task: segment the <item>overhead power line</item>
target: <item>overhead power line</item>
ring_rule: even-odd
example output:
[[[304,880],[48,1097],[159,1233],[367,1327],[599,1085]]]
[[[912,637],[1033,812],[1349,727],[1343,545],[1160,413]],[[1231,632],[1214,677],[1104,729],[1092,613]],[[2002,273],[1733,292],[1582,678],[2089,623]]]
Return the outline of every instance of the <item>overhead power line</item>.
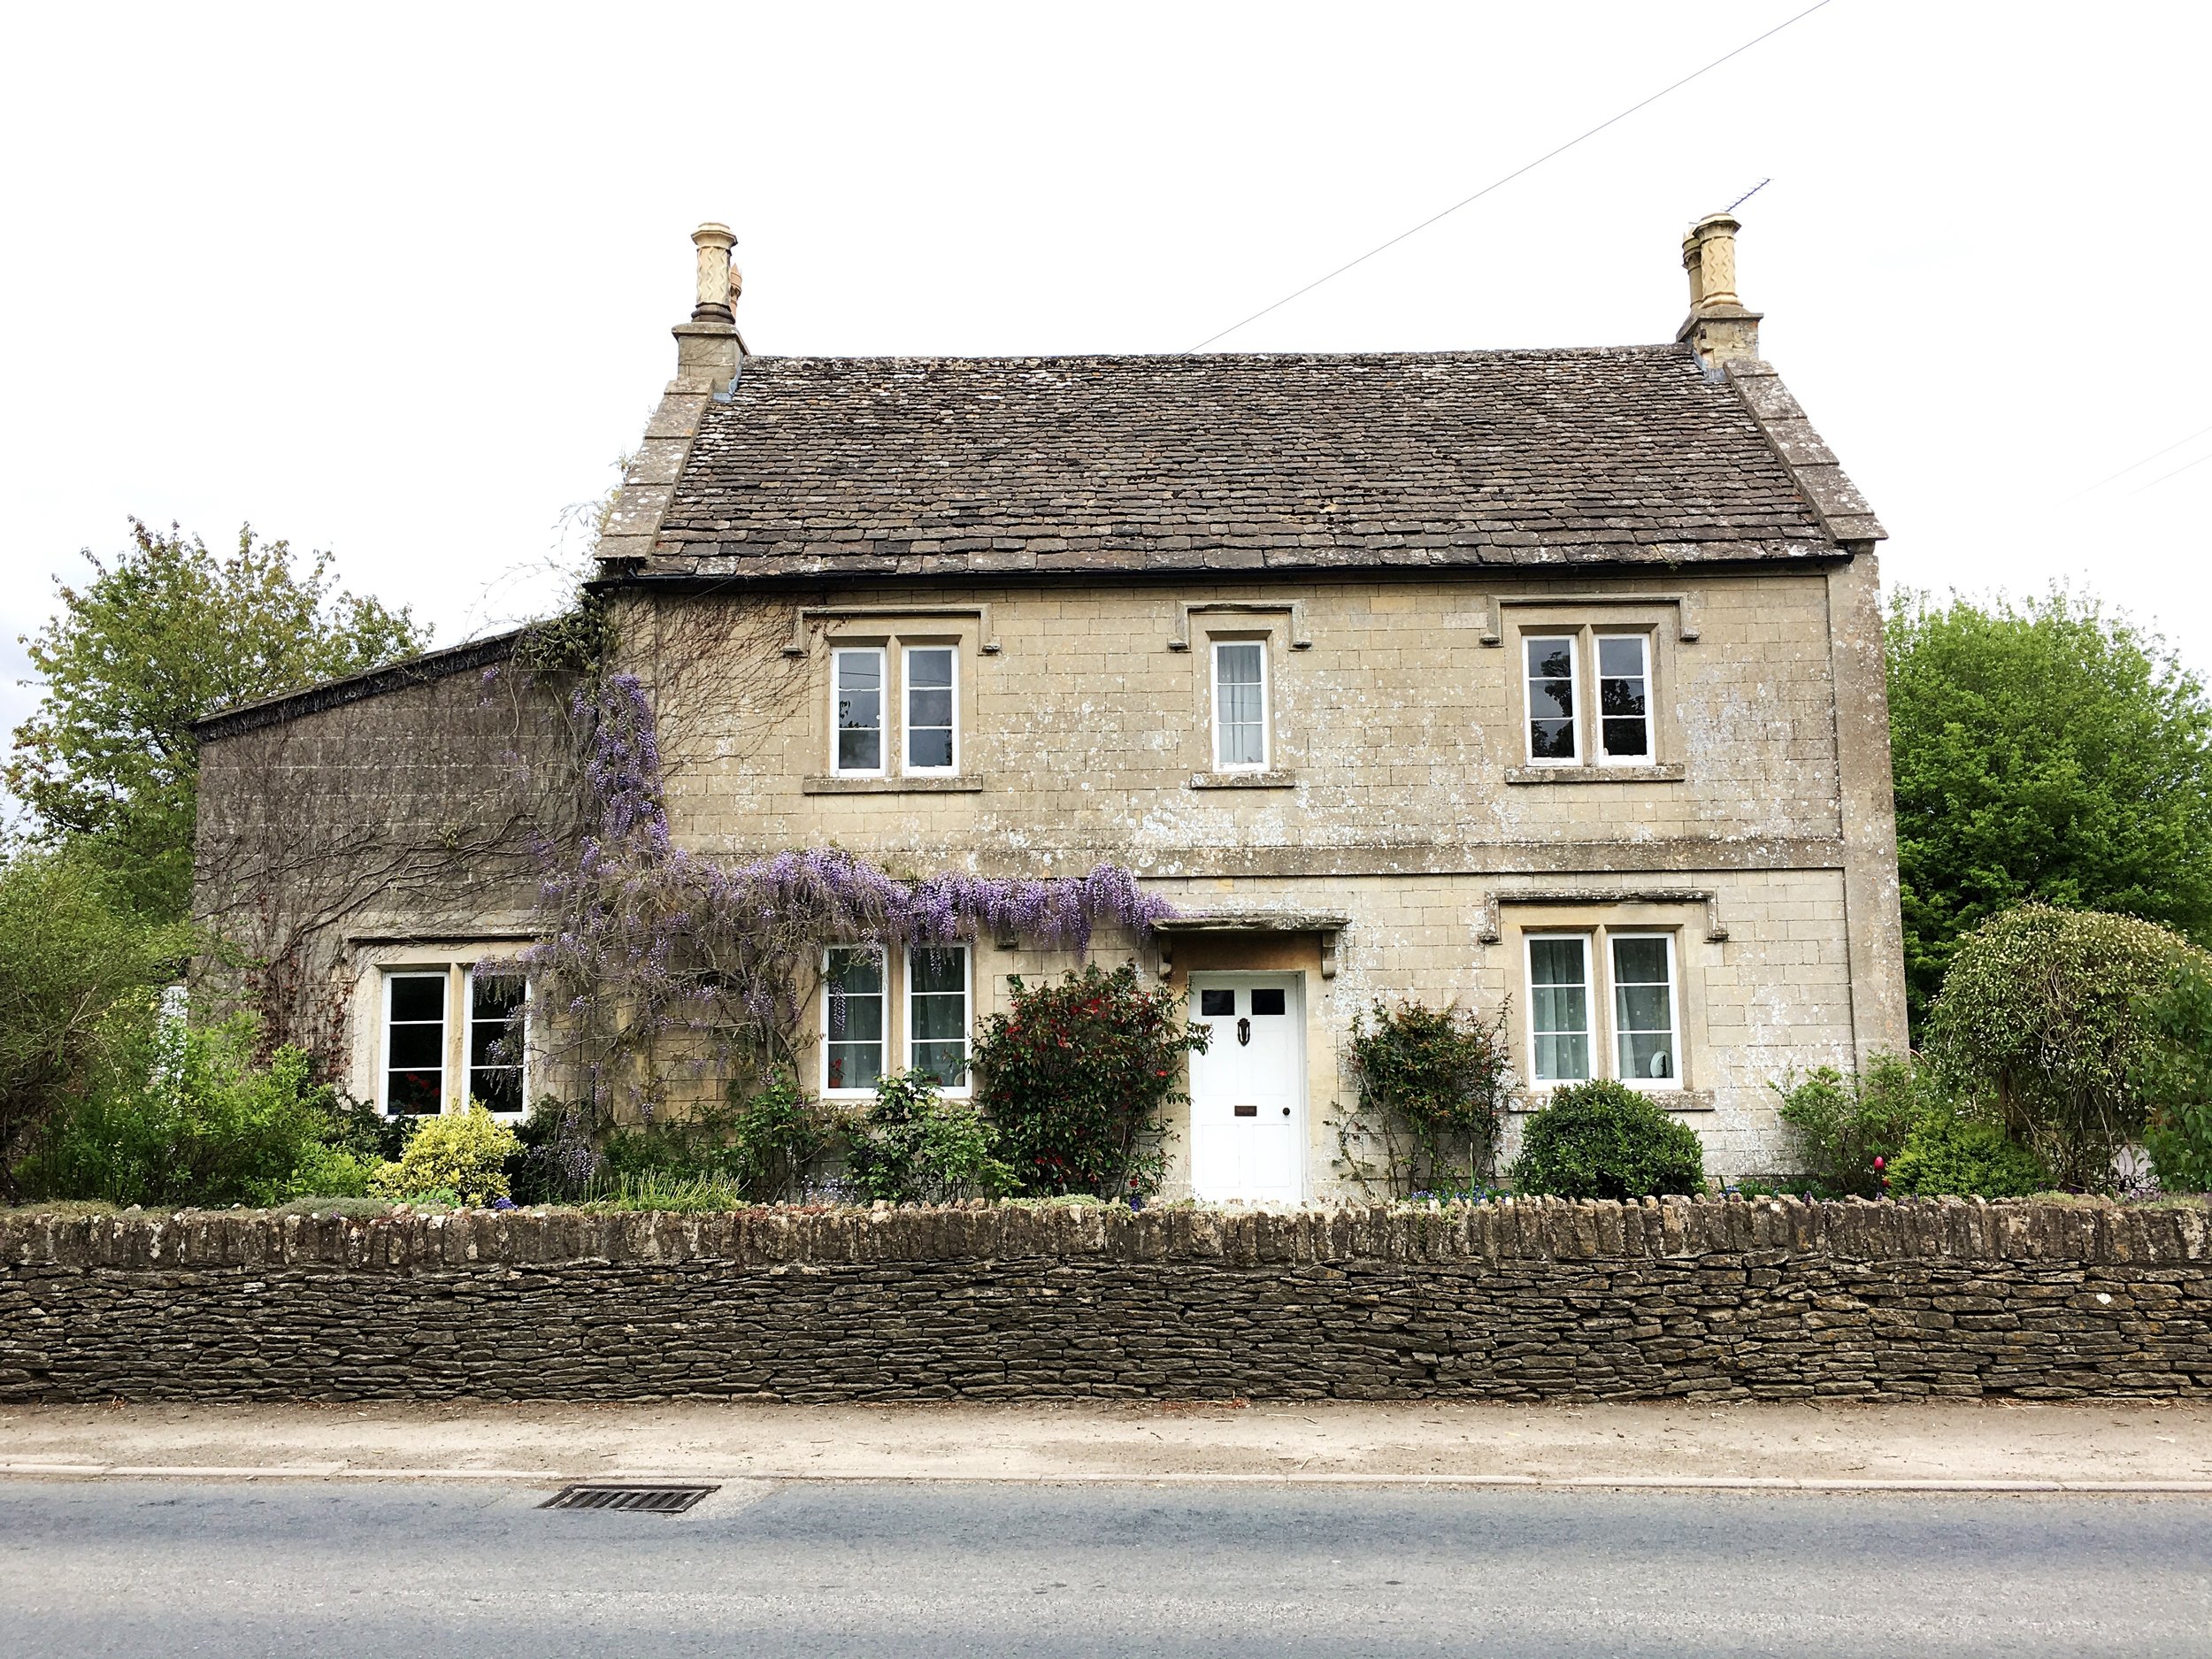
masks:
[[[2212,453],[2208,453],[2151,480],[2130,492],[2131,495],[2141,494],[2169,480],[2212,460]]]
[[[1187,351],[1198,351],[1310,293],[1592,138],[1703,76],[1832,4],[1832,0],[1816,0],[1815,4],[1584,132],[1487,184],[1481,188],[1296,290],[1199,342]]]
[[[2068,505],[2147,465],[2211,433],[2212,426],[2208,426],[2108,475],[2062,501],[2060,505]],[[2199,463],[2192,462],[2179,471],[2185,471]],[[2172,473],[2163,475],[2170,477]],[[2151,487],[2147,484],[2144,488]]]

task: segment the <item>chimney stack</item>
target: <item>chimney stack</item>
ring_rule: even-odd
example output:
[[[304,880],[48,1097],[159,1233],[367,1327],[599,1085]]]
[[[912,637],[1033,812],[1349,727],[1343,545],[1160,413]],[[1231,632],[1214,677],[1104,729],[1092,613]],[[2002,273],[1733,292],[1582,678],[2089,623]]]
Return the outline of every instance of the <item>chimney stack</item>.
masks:
[[[695,302],[688,321],[672,330],[679,344],[679,376],[699,375],[718,390],[728,384],[737,373],[746,349],[734,322],[733,307],[741,288],[741,277],[730,258],[736,240],[727,226],[712,222],[701,225],[691,235],[696,252]]]
[[[1677,337],[1689,342],[1708,373],[1718,373],[1732,360],[1759,360],[1758,327],[1763,314],[1745,309],[1736,291],[1735,235],[1740,222],[1725,211],[1707,215],[1691,227],[1683,241],[1683,262],[1689,278],[1690,311]]]

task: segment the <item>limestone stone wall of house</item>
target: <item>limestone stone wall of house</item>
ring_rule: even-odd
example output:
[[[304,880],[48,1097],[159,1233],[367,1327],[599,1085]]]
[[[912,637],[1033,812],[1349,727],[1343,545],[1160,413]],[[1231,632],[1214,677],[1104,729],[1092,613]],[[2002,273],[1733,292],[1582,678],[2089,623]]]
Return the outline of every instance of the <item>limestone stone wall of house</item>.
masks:
[[[658,1216],[525,1212],[360,1219],[227,1213],[99,1217],[0,1217],[0,1401],[421,1399],[627,1400],[698,1396],[821,1402],[1068,1397],[1298,1399],[2204,1398],[2212,1395],[2212,1242],[2202,1210],[2043,1203],[1553,1202],[1433,1210],[1373,1208],[1293,1212],[1023,1209]]]
[[[950,867],[1010,876],[1079,873],[1102,859],[1126,864],[1181,909],[1337,913],[1349,919],[1326,959],[1315,935],[1187,940],[1171,952],[1102,940],[1102,956],[1134,956],[1179,985],[1194,967],[1294,968],[1307,972],[1307,1191],[1339,1191],[1333,1108],[1352,1098],[1341,1052],[1351,1018],[1378,998],[1458,999],[1486,1013],[1508,1008],[1517,1056],[1527,1069],[1521,933],[1541,925],[1648,925],[1677,938],[1685,1030],[1679,1104],[1704,1135],[1711,1171],[1730,1176],[1788,1167],[1770,1082],[1796,1067],[1853,1062],[1905,1044],[1889,820],[1863,804],[1886,789],[1886,744],[1839,743],[1839,723],[1862,738],[1881,688],[1865,687],[1865,569],[1637,573],[1634,577],[1349,575],[1329,580],[875,588],[664,600],[624,630],[634,664],[657,687],[673,831],[680,843],[734,856],[830,841],[916,876]],[[1591,626],[1645,630],[1653,645],[1656,764],[1624,777],[1528,767],[1520,639],[1531,632]],[[958,778],[854,780],[833,776],[829,651],[839,643],[958,645],[963,756]],[[1264,638],[1273,710],[1274,764],[1258,779],[1226,780],[1210,768],[1210,638]],[[1052,973],[1071,956],[979,943],[978,1015],[1002,1005],[1008,972]],[[1188,1174],[1178,1146],[1170,1191]]]
[[[540,834],[565,835],[575,803],[572,748],[560,687],[531,681],[498,656],[485,664],[417,677],[365,696],[311,695],[274,718],[234,718],[203,735],[196,856],[195,916],[227,946],[203,964],[215,988],[263,1002],[288,1035],[345,1053],[356,1092],[370,1099],[373,1083],[360,1064],[373,1044],[375,964],[422,956],[514,950],[529,937],[541,872],[533,846]]]

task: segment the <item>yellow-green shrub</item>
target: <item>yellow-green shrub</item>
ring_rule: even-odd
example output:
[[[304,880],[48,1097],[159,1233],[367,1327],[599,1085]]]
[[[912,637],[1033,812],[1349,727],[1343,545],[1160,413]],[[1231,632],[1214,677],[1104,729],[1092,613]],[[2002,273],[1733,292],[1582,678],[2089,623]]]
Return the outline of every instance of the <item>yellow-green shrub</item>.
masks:
[[[472,1102],[465,1112],[428,1118],[409,1141],[398,1162],[385,1164],[370,1183],[373,1196],[407,1201],[436,1194],[451,1194],[464,1204],[482,1205],[511,1196],[505,1161],[521,1148],[513,1129],[495,1120],[480,1102]]]

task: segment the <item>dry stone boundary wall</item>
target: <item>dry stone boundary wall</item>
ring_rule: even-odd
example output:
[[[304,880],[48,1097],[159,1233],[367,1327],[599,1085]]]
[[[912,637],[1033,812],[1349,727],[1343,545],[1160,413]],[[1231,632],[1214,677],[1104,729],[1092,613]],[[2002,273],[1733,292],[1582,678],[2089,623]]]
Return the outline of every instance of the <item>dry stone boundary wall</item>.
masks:
[[[1066,1397],[1475,1399],[2212,1396],[2212,1277],[2205,1210],[2044,1203],[1532,1202],[1453,1210],[1351,1208],[1280,1213],[1017,1207],[835,1213],[771,1210],[709,1216],[507,1212],[349,1220],[229,1212],[74,1218],[0,1215],[0,1399],[19,1401],[752,1398],[808,1402]]]

